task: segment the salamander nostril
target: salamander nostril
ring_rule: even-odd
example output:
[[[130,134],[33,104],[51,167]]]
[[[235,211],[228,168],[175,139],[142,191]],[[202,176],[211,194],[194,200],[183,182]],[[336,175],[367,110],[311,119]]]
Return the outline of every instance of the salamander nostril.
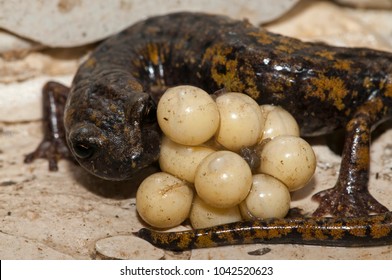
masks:
[[[91,145],[83,143],[78,143],[72,146],[76,156],[81,159],[86,159],[91,157],[95,152],[95,147],[94,147]]]

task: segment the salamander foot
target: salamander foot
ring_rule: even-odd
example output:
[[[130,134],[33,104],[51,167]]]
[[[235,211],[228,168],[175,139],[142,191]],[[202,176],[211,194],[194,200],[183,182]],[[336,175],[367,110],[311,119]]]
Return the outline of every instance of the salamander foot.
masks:
[[[379,214],[388,212],[388,209],[377,201],[366,189],[361,192],[349,192],[349,187],[342,190],[341,186],[338,185],[333,188],[322,191],[314,195],[313,199],[319,202],[319,206],[313,214],[313,216],[318,216],[331,215],[337,217],[351,217],[366,216],[372,214]]]
[[[26,156],[24,162],[26,163],[30,163],[36,159],[41,158],[47,159],[49,162],[49,171],[58,171],[57,161],[61,159],[74,159],[70,152],[66,143],[64,126],[63,122],[64,108],[69,90],[69,88],[61,84],[54,82],[49,82],[44,85],[42,92],[43,94],[43,106],[44,138],[35,151]]]
[[[43,158],[48,160],[49,164],[49,171],[57,171],[58,167],[57,162],[61,159],[73,159],[67,146],[65,142],[61,139],[56,139],[51,141],[44,139],[39,145],[34,152],[27,155],[24,160],[25,163],[30,163],[39,158]]]

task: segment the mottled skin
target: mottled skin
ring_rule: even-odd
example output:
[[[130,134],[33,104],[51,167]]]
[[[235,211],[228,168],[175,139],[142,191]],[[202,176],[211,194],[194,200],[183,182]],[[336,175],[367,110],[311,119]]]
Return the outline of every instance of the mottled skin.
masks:
[[[245,21],[235,21],[225,17],[190,13],[179,13],[147,19],[132,26],[101,44],[79,69],[72,84],[64,115],[65,136],[70,149],[81,166],[97,176],[112,180],[123,180],[131,177],[156,161],[159,155],[161,134],[155,118],[155,108],[161,94],[168,87],[181,84],[192,84],[212,93],[221,89],[246,93],[259,103],[280,105],[293,114],[300,126],[302,135],[308,136],[324,134],[345,127],[346,135],[340,174],[335,187],[317,194],[314,198],[321,203],[314,215],[351,216],[365,218],[349,218],[345,220],[333,218],[308,218],[300,220],[283,220],[243,223],[220,227],[220,235],[214,234],[213,241],[207,239],[216,229],[181,234],[171,233],[169,237],[164,234],[141,230],[140,236],[149,240],[158,246],[164,246],[171,239],[169,249],[184,249],[218,245],[217,239],[225,244],[267,241],[275,243],[297,242],[306,244],[333,245],[363,245],[391,243],[391,213],[368,193],[370,132],[374,126],[392,116],[392,54],[363,48],[345,48],[333,47],[320,43],[305,43],[295,39],[277,35],[255,27]],[[198,235],[196,244],[188,243],[184,240],[190,235]],[[276,222],[283,225],[275,235]],[[263,234],[255,228],[263,224]],[[373,212],[381,215],[365,217]],[[29,156],[28,161],[34,160],[35,156]],[[311,242],[306,241],[309,236],[313,236]],[[252,231],[256,233],[252,242]],[[308,232],[306,236],[299,233]],[[349,241],[354,236],[355,241]]]
[[[158,232],[145,228],[141,229],[136,235],[163,249],[178,251],[201,248],[206,248],[220,246],[244,244],[264,243],[273,244],[298,244],[332,246],[340,247],[375,246],[387,245],[392,243],[392,212],[386,214],[369,217],[349,218],[321,218],[311,217],[292,219],[269,219],[257,221],[246,221],[212,227],[211,228],[178,232]]]

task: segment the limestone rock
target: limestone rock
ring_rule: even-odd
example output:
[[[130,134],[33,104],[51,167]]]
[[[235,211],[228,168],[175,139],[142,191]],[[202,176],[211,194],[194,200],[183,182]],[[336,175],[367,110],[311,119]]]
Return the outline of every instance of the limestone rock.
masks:
[[[233,0],[218,0],[214,1],[208,0],[158,0],[154,1],[136,0],[115,0],[111,1],[101,0],[54,0],[26,1],[10,0],[8,1],[0,1],[0,27],[24,37],[52,47],[62,47],[77,46],[100,40],[123,29],[139,20],[155,15],[187,10],[223,14],[236,18],[247,18],[254,23],[259,23],[269,21],[279,17],[300,0],[278,0],[274,1],[262,0],[250,0],[245,2]]]

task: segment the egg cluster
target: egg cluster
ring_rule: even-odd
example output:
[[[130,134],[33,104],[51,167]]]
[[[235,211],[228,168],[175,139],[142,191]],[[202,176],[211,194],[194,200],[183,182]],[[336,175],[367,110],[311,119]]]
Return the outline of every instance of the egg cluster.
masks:
[[[290,207],[290,192],[302,188],[314,174],[316,163],[315,155],[310,145],[300,137],[298,125],[293,117],[281,107],[266,105],[259,106],[254,100],[245,94],[232,92],[219,94],[214,100],[207,92],[193,86],[178,86],[167,90],[160,99],[157,109],[157,119],[163,134],[159,163],[162,172],[151,175],[142,182],[137,192],[136,199],[137,210],[142,219],[153,227],[166,228],[178,225],[188,218],[193,228],[201,228],[248,219],[260,219],[286,216]],[[252,170],[240,153],[245,147],[252,147],[260,163],[257,168]]]

